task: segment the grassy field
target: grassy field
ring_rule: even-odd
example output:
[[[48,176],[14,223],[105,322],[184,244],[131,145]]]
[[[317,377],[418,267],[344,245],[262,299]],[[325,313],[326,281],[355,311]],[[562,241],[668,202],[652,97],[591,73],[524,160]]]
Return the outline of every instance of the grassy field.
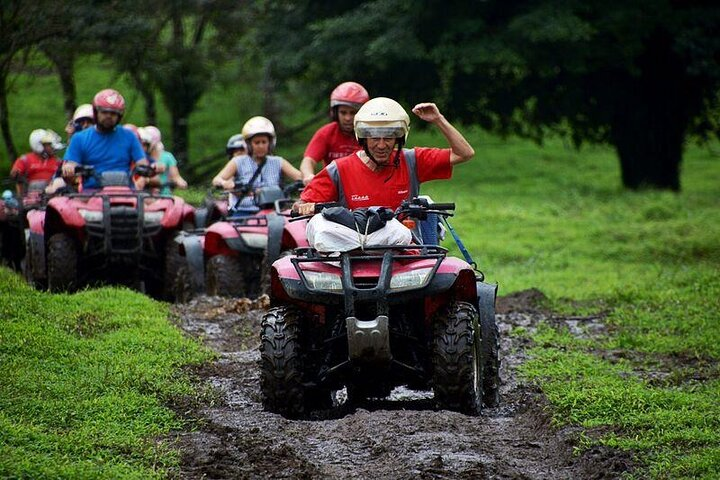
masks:
[[[156,302],[129,290],[108,288],[84,291],[73,295],[53,295],[33,290],[18,276],[0,267],[0,361],[3,373],[0,377],[0,478],[165,478],[178,461],[177,452],[161,438],[184,424],[166,405],[200,396],[181,369],[185,366],[202,363],[210,358],[210,353],[185,337],[169,322],[167,305]]]
[[[720,251],[720,160],[709,149],[690,146],[683,167],[683,193],[627,192],[620,189],[618,165],[610,149],[568,150],[558,140],[541,149],[522,141],[503,141],[477,134],[473,143],[478,153],[473,163],[458,167],[453,182],[432,184],[426,191],[439,201],[453,200],[460,206],[454,225],[489,280],[499,282],[501,294],[535,287],[546,293],[555,311],[575,314],[604,313],[613,334],[601,340],[581,341],[562,330],[546,327],[533,337],[536,346],[523,373],[538,382],[554,407],[557,423],[576,422],[590,429],[584,446],[599,443],[635,450],[651,475],[657,478],[720,478]]]
[[[720,478],[720,181],[720,158],[709,147],[688,146],[682,169],[683,192],[627,192],[620,188],[619,166],[611,148],[568,149],[560,140],[549,140],[543,148],[519,139],[502,140],[475,129],[463,129],[478,153],[471,163],[458,167],[451,182],[432,182],[422,188],[436,200],[458,202],[457,216],[451,221],[488,280],[500,283],[500,295],[536,287],[547,295],[549,306],[559,313],[578,315],[601,313],[610,327],[608,336],[591,341],[575,338],[566,331],[545,326],[533,335],[534,347],[523,375],[539,384],[551,402],[557,423],[573,422],[588,428],[582,448],[597,442],[635,451],[647,474],[656,478]],[[1,359],[5,371],[13,372],[0,382],[0,476],[44,476],[74,478],[86,467],[97,476],[159,477],[174,460],[172,452],[151,440],[177,424],[161,401],[188,389],[182,377],[175,377],[179,365],[199,362],[204,356],[165,321],[166,307],[128,291],[109,289],[59,297],[27,290],[13,274],[0,271]],[[254,115],[252,98],[241,88],[209,92],[191,123],[191,158],[196,159],[217,151],[247,116]],[[17,140],[39,124],[62,129],[59,95],[47,95],[58,84],[50,75],[19,78],[11,104]],[[87,97],[108,82],[121,88],[124,84],[102,69],[88,65],[79,93]],[[443,145],[439,135],[414,128],[409,138],[412,145]],[[282,143],[277,152],[297,162],[303,142]],[[126,120],[143,124],[139,101],[129,94],[133,106]],[[158,355],[156,342],[168,342],[163,355]],[[199,199],[202,187],[187,196]],[[168,119],[161,115],[161,129]]]

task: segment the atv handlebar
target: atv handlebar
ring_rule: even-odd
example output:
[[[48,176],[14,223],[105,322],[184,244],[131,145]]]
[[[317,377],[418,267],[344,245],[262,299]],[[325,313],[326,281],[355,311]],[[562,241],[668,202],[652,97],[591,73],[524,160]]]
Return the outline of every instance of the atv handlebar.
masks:
[[[287,197],[294,193],[301,192],[304,188],[304,183],[302,180],[298,180],[288,185],[283,188],[283,194]]]
[[[414,206],[418,206],[422,207],[427,210],[455,210],[455,202],[445,203],[431,203],[425,198],[419,197],[415,197],[409,201],[405,201],[401,204],[401,208],[406,207]]]
[[[95,170],[93,166],[85,165],[77,165],[74,170],[74,174],[77,176],[81,176],[85,178],[93,176],[95,172]]]
[[[141,164],[135,166],[133,170],[133,175],[138,175],[142,177],[151,177],[156,175],[157,173],[154,167],[149,165]]]
[[[428,205],[428,208],[432,210],[455,210],[455,203],[433,203]]]
[[[335,207],[342,206],[339,202],[325,202],[323,203],[315,203],[314,207],[314,211],[312,215],[301,215],[297,212],[293,210],[290,212],[291,220],[289,221],[299,220],[305,218],[311,217],[315,214],[321,213],[324,209],[329,208]]]

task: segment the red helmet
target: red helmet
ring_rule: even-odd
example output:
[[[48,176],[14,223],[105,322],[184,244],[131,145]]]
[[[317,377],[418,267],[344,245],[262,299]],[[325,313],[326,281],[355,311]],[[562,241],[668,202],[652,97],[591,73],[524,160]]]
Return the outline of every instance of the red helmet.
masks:
[[[366,102],[369,100],[369,94],[363,86],[355,82],[344,82],[337,86],[332,92],[330,96],[330,107],[332,108],[341,105],[346,105],[358,109]]]
[[[118,113],[121,117],[124,113],[125,107],[125,100],[119,92],[113,89],[104,89],[96,94],[93,100],[93,107],[99,111],[108,111]]]

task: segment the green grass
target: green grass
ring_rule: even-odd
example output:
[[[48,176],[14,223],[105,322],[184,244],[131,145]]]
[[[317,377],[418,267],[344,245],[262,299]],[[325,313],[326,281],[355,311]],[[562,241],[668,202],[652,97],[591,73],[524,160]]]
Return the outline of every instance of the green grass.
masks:
[[[511,334],[532,336],[535,346],[522,374],[538,384],[551,402],[556,423],[574,422],[589,428],[581,449],[599,443],[634,451],[644,469],[637,474],[660,478],[720,478],[720,366],[720,159],[713,149],[689,144],[682,167],[682,193],[623,191],[615,152],[606,147],[568,148],[559,140],[549,140],[542,148],[520,139],[501,140],[475,129],[462,128],[478,153],[470,163],[459,166],[450,182],[431,182],[422,188],[437,201],[457,201],[458,211],[451,221],[489,281],[499,282],[501,295],[534,287],[544,291],[556,312],[579,314],[605,312],[609,335],[591,342],[573,337],[565,330],[544,325],[535,333],[516,331]],[[107,289],[70,296],[56,296],[24,290],[14,276],[0,276],[2,329],[2,361],[13,374],[2,380],[0,475],[75,477],[86,471],[113,476],[146,476],[159,473],[174,461],[171,452],[151,441],[175,422],[160,406],[162,400],[182,391],[171,367],[199,359],[197,351],[176,339],[163,359],[149,345],[179,335],[163,321],[164,307],[126,291]],[[223,150],[225,141],[249,117],[258,113],[258,99],[249,83],[212,87],[190,120],[191,161]],[[24,141],[31,129],[46,125],[61,131],[63,123],[58,84],[51,74],[18,77],[10,103],[15,139]],[[131,105],[125,120],[142,125],[142,106],[120,77],[90,61],[79,65],[79,99],[88,98],[101,87],[114,86],[126,93]],[[311,128],[304,139],[279,139],[278,153],[297,163]],[[434,132],[420,130],[414,118],[409,144],[444,145],[444,140]],[[307,117],[300,109],[284,122],[291,126]],[[208,181],[225,160],[207,165]],[[187,197],[198,202],[205,190],[200,186]],[[160,127],[166,130],[170,121],[161,110]],[[123,437],[116,432],[127,424],[133,428]],[[656,369],[667,374],[661,378],[652,375]],[[0,164],[10,168],[1,151]],[[115,394],[127,399],[116,403]]]
[[[535,345],[521,373],[539,384],[551,403],[557,424],[576,423],[589,429],[581,449],[599,443],[635,451],[647,474],[655,478],[716,478],[720,477],[720,238],[720,163],[710,149],[690,145],[683,166],[683,190],[680,194],[652,191],[628,192],[620,189],[618,162],[608,148],[568,150],[557,140],[540,149],[520,140],[501,141],[475,132],[473,144],[478,155],[471,163],[458,167],[452,182],[437,182],[424,189],[439,201],[456,201],[459,207],[453,223],[489,280],[499,282],[501,295],[536,286],[549,296],[551,306],[560,313],[606,313],[611,335],[591,342],[572,337],[566,330],[545,325],[532,335]],[[417,143],[437,143],[440,139],[423,136]],[[668,375],[659,379],[652,375],[657,369]]]
[[[0,267],[0,362],[3,372],[0,378],[0,478],[162,478],[179,463],[177,453],[163,438],[170,430],[180,428],[184,424],[166,405],[177,399],[199,395],[179,368],[209,360],[209,354],[167,322],[167,306],[125,289],[109,288],[89,290],[72,295],[56,295],[35,291],[22,282],[22,278]]]

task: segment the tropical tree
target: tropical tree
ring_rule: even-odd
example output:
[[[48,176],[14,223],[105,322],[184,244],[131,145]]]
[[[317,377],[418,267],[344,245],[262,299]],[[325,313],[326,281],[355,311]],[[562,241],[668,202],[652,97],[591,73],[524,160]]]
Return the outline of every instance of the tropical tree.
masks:
[[[546,0],[465,2],[457,0],[431,0],[421,4],[407,0],[374,0],[356,4],[336,1],[332,7],[314,2],[272,2],[286,8],[292,4],[293,21],[307,24],[295,41],[272,52],[293,67],[286,74],[297,74],[301,69],[313,84],[329,78],[361,78],[374,94],[394,95],[410,103],[427,99],[437,100],[448,115],[504,134],[515,133],[540,141],[550,133],[568,136],[578,146],[587,141],[613,144],[620,160],[623,186],[634,189],[648,186],[679,191],[679,175],[684,143],[692,134],[704,138],[714,133],[712,115],[717,112],[720,81],[720,38],[714,33],[720,21],[720,8],[708,2],[682,2],[667,0],[638,0],[630,3],[617,0]]]
[[[13,141],[10,129],[10,114],[8,108],[8,82],[14,62],[22,62],[25,54],[45,40],[61,33],[64,27],[64,23],[53,6],[54,2],[47,0],[40,0],[33,2],[18,0],[2,0],[0,4],[0,46],[0,129],[10,161],[17,157],[18,153]],[[37,14],[43,12],[42,16]]]

